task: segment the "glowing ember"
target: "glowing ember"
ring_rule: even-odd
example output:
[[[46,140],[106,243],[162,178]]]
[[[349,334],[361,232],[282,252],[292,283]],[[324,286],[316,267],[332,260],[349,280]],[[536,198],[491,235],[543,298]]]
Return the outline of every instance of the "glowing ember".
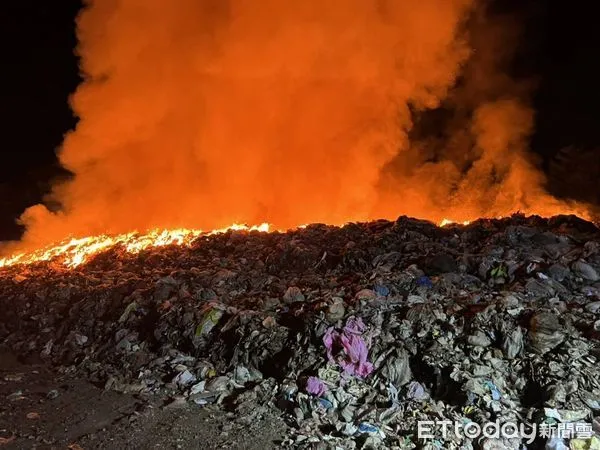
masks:
[[[458,224],[467,225],[471,223],[471,221],[466,221],[458,222],[445,218],[439,223],[440,228],[441,227],[442,227],[453,224]]]
[[[193,229],[178,229],[166,230],[156,229],[145,233],[133,232],[117,235],[102,235],[79,238],[72,238],[41,249],[29,252],[23,252],[0,259],[0,268],[22,264],[32,264],[45,261],[56,260],[68,268],[74,268],[88,261],[91,257],[116,246],[122,246],[127,253],[136,254],[147,248],[174,245],[189,245],[200,236],[210,236],[225,233],[229,231],[250,231],[267,232],[272,231],[270,224],[264,223],[259,225],[249,226],[241,224],[234,224],[230,226],[206,232],[201,230]],[[452,224],[468,225],[471,221],[456,222],[449,219],[443,219],[438,225],[442,227]],[[295,228],[304,230],[308,225],[304,224]]]
[[[0,259],[0,268],[20,264],[29,264],[57,259],[67,267],[75,267],[89,260],[90,257],[117,245],[122,245],[127,252],[134,254],[151,247],[158,247],[170,245],[189,245],[198,237],[202,235],[213,235],[233,231],[251,231],[266,232],[270,231],[270,224],[264,223],[256,226],[250,226],[239,224],[234,224],[228,227],[207,232],[191,229],[153,230],[144,234],[134,232],[113,236],[104,235],[80,238],[75,238],[32,252],[26,252]]]

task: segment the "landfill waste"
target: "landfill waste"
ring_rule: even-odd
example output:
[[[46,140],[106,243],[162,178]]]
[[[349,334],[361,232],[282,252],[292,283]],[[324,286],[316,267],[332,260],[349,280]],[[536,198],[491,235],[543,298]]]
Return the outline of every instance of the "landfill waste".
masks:
[[[354,375],[363,378],[369,375],[373,371],[373,366],[367,359],[368,350],[367,345],[362,335],[365,330],[365,325],[361,318],[350,317],[342,331],[337,331],[332,327],[328,328],[323,338],[329,362],[333,363],[337,362],[342,369],[345,375]],[[338,352],[338,357],[333,354]]]
[[[595,225],[572,216],[546,218],[517,216],[442,227],[402,216],[396,221],[353,223],[340,228],[318,224],[287,232],[230,231],[219,235],[201,236],[189,246],[171,245],[130,254],[118,245],[71,269],[52,261],[0,268],[0,346],[24,357],[36,356],[64,372],[83,377],[116,391],[163,399],[165,407],[222,408],[247,425],[267,409],[279,411],[291,428],[282,447],[348,449],[384,448],[401,449],[598,449],[600,445],[600,232]],[[571,431],[562,435],[538,432],[532,442],[522,436],[471,437],[435,427],[430,437],[419,436],[419,423],[429,421],[482,426],[489,423],[524,424],[546,430]],[[50,390],[48,400],[59,395]]]

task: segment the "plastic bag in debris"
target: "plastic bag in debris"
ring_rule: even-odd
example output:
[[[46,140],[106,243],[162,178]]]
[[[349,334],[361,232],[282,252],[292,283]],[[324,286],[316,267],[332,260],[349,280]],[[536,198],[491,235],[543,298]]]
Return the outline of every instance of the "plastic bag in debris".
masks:
[[[327,390],[327,386],[323,381],[316,377],[308,377],[306,384],[306,391],[311,394],[315,395],[319,397],[323,395]]]
[[[401,387],[408,383],[412,378],[412,374],[409,361],[409,355],[407,351],[403,349],[396,349],[388,358],[385,362],[381,371],[383,376],[396,387]]]
[[[332,327],[328,328],[323,338],[323,341],[327,351],[327,356],[330,362],[339,364],[346,374],[361,377],[366,377],[373,371],[373,364],[367,360],[368,356],[368,349],[367,344],[362,335],[365,330],[365,325],[361,318],[355,318],[353,317],[348,319],[347,323],[341,331],[336,330]]]
[[[563,326],[561,324],[557,315],[550,312],[541,312],[534,315],[530,321],[530,341],[532,349],[539,353],[546,353],[553,349],[563,342],[565,338]]]

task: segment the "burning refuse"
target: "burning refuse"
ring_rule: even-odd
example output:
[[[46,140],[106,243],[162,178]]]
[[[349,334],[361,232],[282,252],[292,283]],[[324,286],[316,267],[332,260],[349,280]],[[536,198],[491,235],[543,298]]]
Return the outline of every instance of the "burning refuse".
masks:
[[[229,232],[259,232],[266,233],[276,231],[268,222],[257,225],[233,224],[227,227],[208,231],[193,229],[155,229],[144,233],[133,232],[116,235],[102,235],[79,238],[72,238],[32,251],[16,253],[6,257],[0,258],[0,268],[24,264],[32,264],[50,261],[58,261],[67,268],[73,268],[85,263],[93,256],[109,250],[114,247],[121,246],[127,253],[136,254],[148,248],[172,245],[189,246],[200,236],[211,236]],[[456,221],[445,218],[438,223],[439,228],[453,225],[466,226],[472,223],[471,221]],[[309,225],[301,225],[294,228],[299,230],[304,229]]]
[[[209,236],[233,231],[252,232],[250,231],[266,232],[273,231],[269,223],[262,224],[250,226],[242,224],[233,224],[227,227],[206,232],[201,230],[187,229],[159,230],[155,229],[145,233],[133,232],[113,236],[102,235],[79,238],[72,238],[41,249],[29,252],[22,252],[0,259],[0,268],[21,264],[32,264],[47,261],[59,260],[66,268],[76,267],[88,261],[90,257],[108,250],[113,247],[122,246],[126,252],[134,254],[151,247],[158,247],[170,245],[189,245],[201,236]],[[445,218],[439,225],[441,227],[456,223]],[[298,227],[298,229],[307,228],[305,224]],[[462,225],[466,225],[470,222],[466,221]]]
[[[59,153],[60,164],[74,174],[73,179],[55,185],[45,204],[28,207],[19,220],[27,228],[21,242],[6,248],[0,266],[48,258],[68,252],[70,265],[81,261],[77,248],[86,248],[84,255],[135,239],[132,230],[162,230],[167,242],[184,242],[193,237],[196,229],[211,230],[228,223],[269,223],[281,230],[316,222],[335,225],[408,215],[443,224],[467,223],[481,217],[506,217],[518,211],[528,215],[574,214],[590,220],[589,207],[555,199],[545,191],[545,179],[528,150],[528,140],[535,126],[526,83],[511,78],[506,70],[511,58],[508,42],[516,44],[515,25],[506,26],[475,0],[442,0],[376,1],[369,0],[295,1],[204,0],[169,2],[154,0],[143,2],[88,0],[77,21],[83,81],[70,102],[79,119],[76,129],[68,134]],[[441,109],[454,118],[429,135],[422,130],[427,114]],[[72,241],[70,236],[95,236]]]
[[[197,237],[224,233],[228,231],[250,231],[269,232],[269,224],[265,223],[257,226],[250,226],[239,224],[234,224],[229,227],[206,232],[199,230],[186,229],[164,230],[155,230],[145,233],[134,232],[113,236],[103,235],[91,237],[75,238],[35,251],[27,253],[21,253],[5,258],[0,258],[0,268],[20,264],[29,264],[47,261],[58,260],[67,267],[75,267],[84,263],[91,257],[116,246],[122,245],[126,252],[134,254],[151,247],[158,247],[170,245],[190,245]]]
[[[33,264],[46,261],[58,261],[68,268],[76,267],[86,262],[92,257],[117,246],[122,246],[127,253],[135,254],[152,247],[159,247],[171,245],[191,245],[199,236],[210,236],[225,233],[230,231],[237,232],[250,232],[254,231],[267,233],[275,230],[268,222],[263,224],[250,226],[242,224],[232,224],[231,226],[209,231],[196,230],[192,229],[152,230],[145,233],[133,232],[117,235],[102,235],[68,239],[34,251],[17,253],[0,259],[0,268],[23,264]],[[470,225],[470,221],[457,222],[449,219],[443,219],[437,226],[444,227],[452,225]],[[295,229],[304,229],[308,225],[300,225]]]
[[[75,175],[72,180],[55,185],[49,199],[58,209],[35,204],[19,219],[27,227],[22,246],[36,249],[72,236],[113,235],[148,229],[215,229],[227,223],[271,223],[281,230],[312,222],[338,224],[409,215],[438,223],[446,216],[461,222],[484,217],[506,217],[517,211],[546,216],[575,213],[586,218],[586,207],[558,201],[545,192],[544,179],[527,149],[534,122],[525,84],[509,77],[510,43],[517,45],[515,19],[508,26],[474,0],[412,0],[403,2],[362,0],[304,1],[245,0],[164,2],[156,0],[143,2],[88,0],[77,21],[83,82],[72,98],[71,106],[80,119],[76,129],[68,134],[59,153],[60,163]],[[416,132],[428,112],[443,109],[455,118],[433,134],[447,136],[441,141]]]
[[[452,225],[458,223],[449,219],[443,218],[439,225],[441,227]],[[461,221],[463,222],[459,222],[459,224],[466,225],[467,225],[471,222],[469,221]]]

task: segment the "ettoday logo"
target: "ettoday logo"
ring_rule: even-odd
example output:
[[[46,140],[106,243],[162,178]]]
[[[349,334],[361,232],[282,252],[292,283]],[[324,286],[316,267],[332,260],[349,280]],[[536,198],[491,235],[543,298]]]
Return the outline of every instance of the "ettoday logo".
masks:
[[[537,437],[548,438],[556,437],[566,439],[576,438],[585,439],[592,437],[592,425],[584,423],[532,424],[520,424],[509,422],[502,423],[498,421],[486,423],[482,425],[475,422],[455,422],[448,420],[440,421],[418,421],[417,426],[417,435],[419,439],[435,439],[437,429],[443,439],[447,439],[450,433],[459,438],[474,439],[484,438],[495,439],[512,439],[517,438],[530,445]]]

